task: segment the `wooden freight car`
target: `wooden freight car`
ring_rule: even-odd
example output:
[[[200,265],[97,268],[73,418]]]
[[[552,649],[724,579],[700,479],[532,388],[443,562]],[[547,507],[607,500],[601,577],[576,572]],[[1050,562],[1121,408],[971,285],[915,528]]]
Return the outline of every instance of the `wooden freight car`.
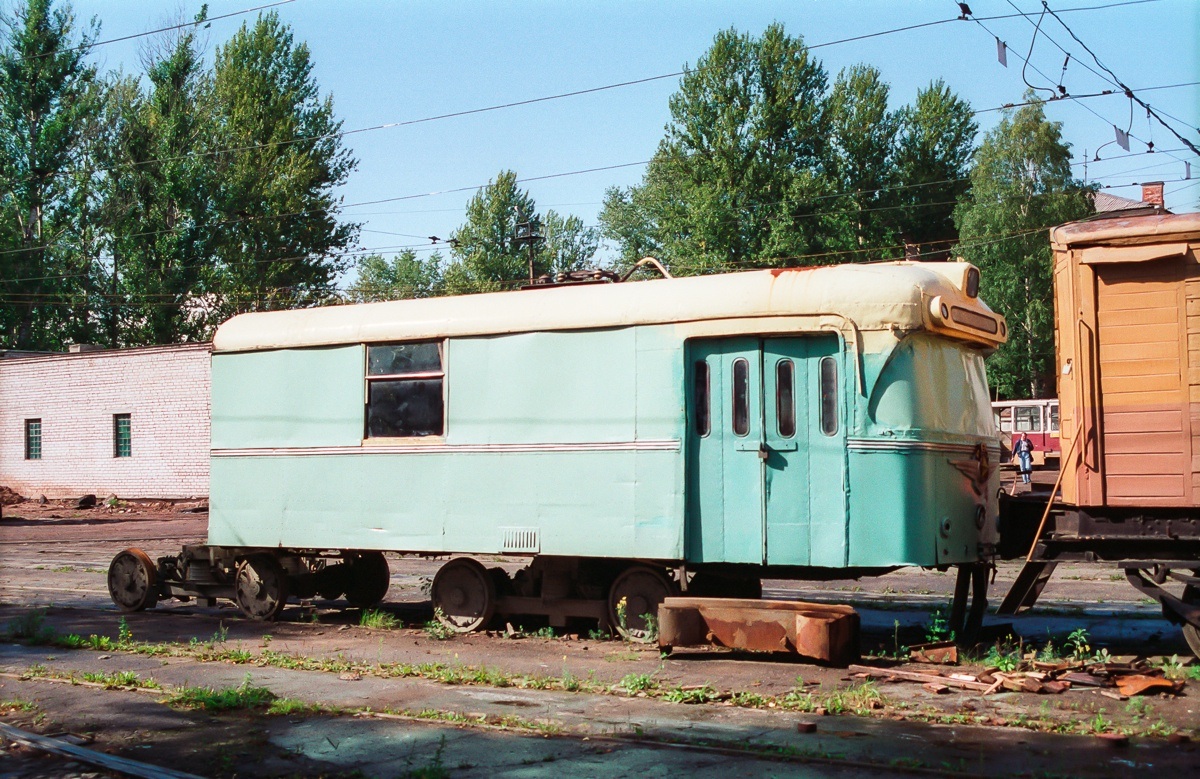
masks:
[[[1146,216],[1070,223],[1051,230],[1054,258],[1056,340],[1062,447],[1061,501],[1054,506],[1029,556],[1029,564],[1000,610],[1011,613],[1032,604],[1056,562],[1072,559],[1115,561],[1135,587],[1159,601],[1169,619],[1183,623],[1190,646],[1200,653],[1200,415],[1200,214]],[[1019,525],[1020,502],[1006,506],[1006,530]]]

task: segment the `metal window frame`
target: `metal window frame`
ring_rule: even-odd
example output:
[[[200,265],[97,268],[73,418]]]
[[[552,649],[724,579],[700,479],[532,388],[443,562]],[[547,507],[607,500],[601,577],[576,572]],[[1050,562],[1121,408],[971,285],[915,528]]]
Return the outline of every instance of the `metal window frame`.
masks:
[[[411,440],[425,442],[444,439],[448,426],[448,380],[446,374],[446,361],[447,339],[423,339],[411,341],[392,341],[372,343],[364,343],[362,352],[364,379],[363,414],[363,443],[367,443]],[[442,395],[442,422],[440,434],[423,436],[370,436],[369,431],[370,387],[372,382],[381,381],[429,380],[440,379]],[[376,347],[425,344],[432,343],[437,345],[441,371],[415,371],[410,373],[390,374],[370,374],[370,348]]]
[[[131,413],[119,413],[113,415],[113,458],[132,458],[132,417]],[[126,451],[122,454],[121,443],[121,423],[123,420],[126,424],[125,428],[126,436]]]
[[[838,435],[840,428],[840,413],[839,370],[837,360],[831,356],[825,356],[819,361],[818,372],[818,380],[820,396],[819,415],[819,425],[822,434],[828,437],[833,437]],[[830,382],[832,399],[831,403],[826,404],[826,372],[827,366],[830,370]]]
[[[711,381],[712,371],[706,359],[693,360],[692,390],[695,418],[695,428],[699,438],[707,438],[711,433],[712,428],[711,397],[712,392]],[[697,373],[703,367],[704,377],[704,406],[701,411],[699,396],[697,398],[698,378]],[[703,428],[699,424],[702,418],[705,424]]]
[[[795,361],[788,357],[784,357],[777,360],[775,364],[775,374],[776,430],[781,439],[793,439],[797,433],[796,382],[797,374]],[[783,385],[781,381],[785,365],[788,378],[788,400],[787,417],[790,421],[790,432],[785,432],[783,423],[785,418],[783,400],[781,389]]]
[[[738,357],[731,363],[731,429],[735,437],[742,438],[748,436],[751,428],[751,385],[750,364],[748,359],[744,357]],[[738,433],[738,380],[737,376],[739,364],[744,366],[745,380],[744,429]]]
[[[42,418],[30,418],[24,420],[24,460],[42,460]],[[36,425],[36,453],[32,447],[33,437],[31,433],[33,425]]]

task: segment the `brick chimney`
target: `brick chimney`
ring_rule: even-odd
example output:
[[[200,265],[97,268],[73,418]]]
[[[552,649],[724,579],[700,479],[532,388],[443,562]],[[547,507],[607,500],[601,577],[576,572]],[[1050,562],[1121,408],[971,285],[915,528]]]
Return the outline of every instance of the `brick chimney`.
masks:
[[[1141,201],[1155,205],[1161,209],[1165,208],[1164,197],[1164,185],[1162,181],[1145,183],[1142,186],[1142,192]]]

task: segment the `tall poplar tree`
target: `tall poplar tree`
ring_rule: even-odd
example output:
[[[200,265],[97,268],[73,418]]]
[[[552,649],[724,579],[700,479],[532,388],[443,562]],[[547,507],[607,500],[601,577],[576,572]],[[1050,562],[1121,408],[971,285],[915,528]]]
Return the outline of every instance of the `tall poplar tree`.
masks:
[[[337,275],[349,265],[343,253],[357,238],[359,225],[340,220],[341,197],[335,192],[358,164],[340,138],[342,122],[335,118],[332,98],[319,92],[307,44],[295,42],[290,28],[273,12],[261,15],[253,25],[245,25],[215,53],[214,84],[217,146],[223,150],[211,157],[219,183],[216,204],[220,237],[218,282],[212,299],[219,317],[250,310],[276,309],[323,303],[333,295]]]
[[[1091,190],[1073,177],[1070,162],[1070,147],[1061,136],[1061,123],[1046,120],[1043,104],[1038,102],[1014,110],[1009,109],[995,128],[988,132],[976,153],[970,177],[971,190],[954,213],[961,241],[955,251],[981,268],[980,298],[1008,318],[1008,340],[988,361],[990,383],[1003,398],[1045,397],[1054,391],[1053,293],[1053,261],[1047,233],[1052,226],[1084,217],[1092,211]]]
[[[701,273],[771,264],[775,259],[822,249],[822,219],[813,217],[831,188],[820,172],[828,133],[824,99],[828,75],[798,36],[789,36],[780,24],[770,25],[758,39],[731,29],[717,34],[711,47],[682,78],[677,92],[669,99],[670,122],[640,186],[607,192],[601,218],[606,237],[618,241],[624,262],[631,262],[648,253],[658,254],[677,273]]]
[[[148,92],[144,95],[132,78],[117,83],[110,94],[114,143],[102,151],[106,164],[104,217],[110,236],[109,285],[115,296],[105,321],[115,345],[161,344],[201,340],[210,336],[213,323],[208,315],[206,294],[214,289],[214,253],[217,237],[214,210],[217,183],[211,157],[215,131],[211,77],[204,65],[194,29],[188,29],[150,49],[144,59]]]
[[[617,244],[622,263],[628,264],[649,253],[665,261],[676,275],[739,269],[885,259],[902,256],[902,237],[944,236],[949,205],[930,205],[947,197],[945,190],[922,186],[949,170],[958,175],[973,143],[974,124],[969,121],[969,107],[942,87],[920,92],[915,105],[889,111],[889,88],[878,69],[860,64],[844,69],[830,88],[826,71],[798,36],[790,36],[776,23],[756,37],[730,30],[719,32],[708,51],[683,76],[678,90],[670,99],[671,120],[640,185],[607,191],[600,219],[604,236]],[[959,124],[964,109],[969,122]]]
[[[600,242],[599,230],[585,226],[577,216],[559,214],[551,210],[544,215],[538,213],[532,195],[518,186],[516,173],[505,169],[468,201],[465,223],[452,233],[450,242],[452,247],[451,260],[445,270],[445,292],[452,294],[494,291],[511,288],[530,278],[530,262],[534,278],[590,267]],[[539,238],[531,244],[517,239],[517,227],[527,222]]]
[[[902,207],[896,214],[900,237],[916,246],[926,259],[936,259],[941,250],[948,250],[957,237],[953,214],[957,204],[969,188],[968,174],[974,141],[978,128],[969,104],[955,95],[940,79],[918,92],[915,102],[897,111],[898,133],[894,157],[894,182],[893,203]]]
[[[85,149],[99,112],[100,96],[94,68],[85,61],[99,28],[95,21],[80,30],[69,7],[55,8],[52,0],[29,0],[10,15],[0,14],[0,345],[23,349],[57,349],[72,341],[92,340],[96,243],[82,218],[93,201]]]

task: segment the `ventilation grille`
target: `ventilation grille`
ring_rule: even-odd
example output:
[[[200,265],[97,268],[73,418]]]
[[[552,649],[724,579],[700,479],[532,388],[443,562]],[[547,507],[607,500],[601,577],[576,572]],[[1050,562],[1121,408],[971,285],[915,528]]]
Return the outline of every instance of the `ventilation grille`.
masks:
[[[501,529],[502,535],[502,551],[509,552],[536,553],[540,551],[539,528],[529,528],[510,527]]]

